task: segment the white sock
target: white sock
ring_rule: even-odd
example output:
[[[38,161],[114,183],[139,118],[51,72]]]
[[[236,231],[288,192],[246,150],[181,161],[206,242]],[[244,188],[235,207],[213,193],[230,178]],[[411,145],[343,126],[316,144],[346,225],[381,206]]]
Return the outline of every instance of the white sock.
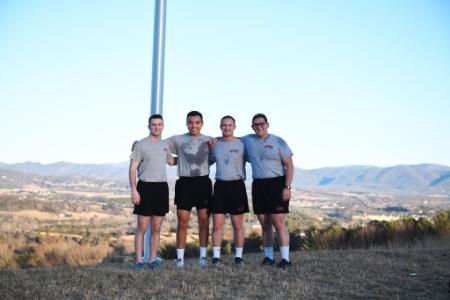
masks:
[[[243,251],[243,247],[236,247],[235,250],[235,257],[239,257],[242,258]]]
[[[267,257],[273,260],[274,256],[273,247],[264,247],[265,258],[266,257]]]
[[[280,250],[281,258],[286,260],[289,261],[289,245],[287,246],[280,246]]]
[[[177,255],[177,259],[185,260],[184,259],[184,253],[185,249],[183,248],[178,248],[176,249]]]
[[[200,247],[200,258],[205,257],[207,257],[207,247]]]
[[[219,247],[214,246],[213,249],[213,257],[216,258],[220,258],[221,253],[221,249],[220,245]]]

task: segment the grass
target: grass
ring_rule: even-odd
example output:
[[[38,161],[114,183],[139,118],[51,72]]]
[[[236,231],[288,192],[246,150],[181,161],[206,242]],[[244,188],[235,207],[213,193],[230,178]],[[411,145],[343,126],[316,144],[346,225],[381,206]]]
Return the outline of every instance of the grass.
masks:
[[[111,257],[100,264],[90,266],[18,269],[4,269],[0,271],[0,299],[32,298],[43,299],[55,298],[64,299],[112,298],[129,299],[211,299],[215,298],[228,299],[352,299],[356,298],[365,299],[448,299],[450,274],[450,248],[445,245],[432,248],[415,247],[411,248],[293,252],[291,256],[293,267],[285,271],[270,267],[261,267],[259,263],[263,254],[249,254],[244,257],[246,264],[245,268],[237,268],[232,264],[233,257],[223,256],[224,266],[200,268],[194,260],[187,260],[185,269],[176,269],[172,261],[164,261],[162,270],[147,270],[138,273],[134,272],[132,260],[119,257]]]

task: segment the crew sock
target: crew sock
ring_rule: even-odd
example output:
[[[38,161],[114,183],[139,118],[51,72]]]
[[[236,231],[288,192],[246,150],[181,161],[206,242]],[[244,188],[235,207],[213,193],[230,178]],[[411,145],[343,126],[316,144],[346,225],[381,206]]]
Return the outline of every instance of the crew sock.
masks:
[[[280,250],[281,258],[286,260],[289,261],[289,245],[287,246],[280,246]]]
[[[236,247],[235,250],[235,257],[239,257],[242,258],[243,251],[243,247]]]
[[[274,256],[273,247],[264,247],[265,258],[266,257],[267,257],[273,260]]]
[[[178,248],[176,249],[177,255],[177,259],[184,260],[184,253],[185,249],[183,248]]]

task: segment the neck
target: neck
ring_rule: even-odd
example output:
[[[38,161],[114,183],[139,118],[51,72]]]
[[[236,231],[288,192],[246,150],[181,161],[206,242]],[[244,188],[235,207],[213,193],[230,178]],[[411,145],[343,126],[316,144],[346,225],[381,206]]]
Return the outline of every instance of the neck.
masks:
[[[229,142],[227,141],[232,141],[234,138],[234,136],[232,135],[228,136],[224,136],[223,137],[222,136],[223,140]]]
[[[149,136],[152,141],[160,141],[161,139],[161,135],[156,136],[154,135],[149,134],[151,135]]]

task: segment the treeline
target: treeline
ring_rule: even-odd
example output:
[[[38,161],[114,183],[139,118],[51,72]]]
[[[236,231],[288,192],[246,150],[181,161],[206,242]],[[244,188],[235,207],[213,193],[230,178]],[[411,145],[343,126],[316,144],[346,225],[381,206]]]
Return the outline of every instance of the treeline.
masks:
[[[293,251],[351,249],[366,249],[374,247],[409,247],[420,243],[424,244],[432,240],[450,239],[450,210],[446,211],[438,211],[431,219],[423,217],[416,219],[412,217],[407,217],[393,221],[371,221],[366,225],[363,226],[357,225],[347,228],[335,224],[322,228],[312,226],[306,230],[302,230],[291,223],[289,226],[290,242],[290,249]],[[245,253],[258,252],[262,251],[262,243],[261,236],[254,232],[245,239]],[[175,245],[164,245],[160,251],[162,257],[169,259],[176,258],[176,249]],[[194,257],[198,256],[198,243],[194,242],[187,246],[185,253],[187,257]],[[222,244],[222,253],[226,255],[232,255],[234,247],[231,241],[224,240]],[[274,248],[278,248],[276,244]]]
[[[387,247],[392,246],[409,247],[421,243],[425,243],[431,240],[449,238],[450,236],[450,210],[445,211],[438,211],[431,219],[423,217],[416,219],[412,217],[407,217],[393,221],[370,221],[367,225],[363,226],[358,225],[346,228],[336,225],[332,225],[321,229],[312,227],[302,233],[299,229],[291,230],[290,234],[292,250],[311,250],[334,249],[346,249],[361,248],[366,249],[374,247]]]

